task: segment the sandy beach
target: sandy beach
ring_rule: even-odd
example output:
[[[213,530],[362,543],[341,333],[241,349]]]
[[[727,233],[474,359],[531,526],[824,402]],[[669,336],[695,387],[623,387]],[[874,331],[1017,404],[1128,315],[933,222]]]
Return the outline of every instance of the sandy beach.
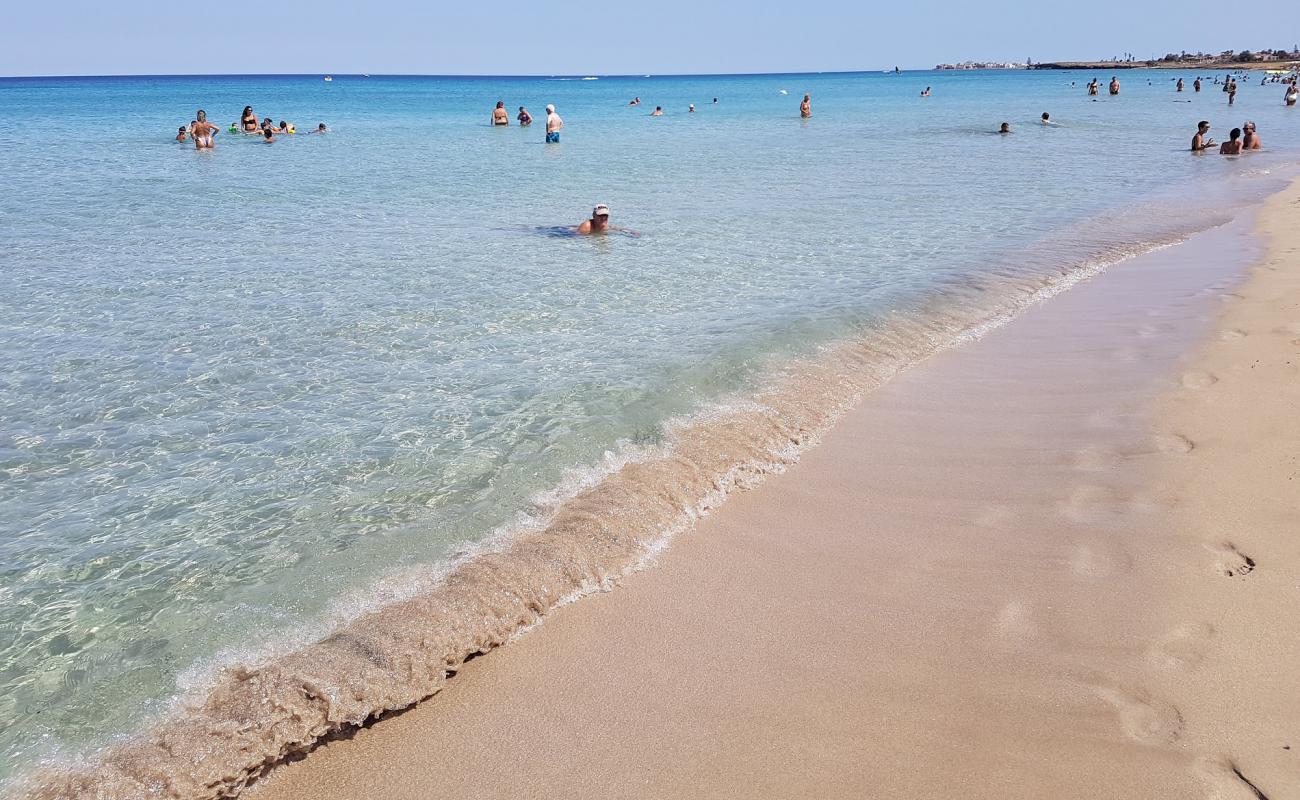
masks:
[[[471,662],[435,697],[273,771],[248,795],[264,800],[384,797],[833,797],[1300,798],[1300,685],[1291,673],[1300,656],[1297,444],[1300,440],[1300,234],[1295,233],[1300,191],[1294,185],[1249,217],[1127,262],[1037,307],[978,341],[931,358],[870,395],[796,465],[753,492],[740,493],[617,588],[560,608],[530,633]]]

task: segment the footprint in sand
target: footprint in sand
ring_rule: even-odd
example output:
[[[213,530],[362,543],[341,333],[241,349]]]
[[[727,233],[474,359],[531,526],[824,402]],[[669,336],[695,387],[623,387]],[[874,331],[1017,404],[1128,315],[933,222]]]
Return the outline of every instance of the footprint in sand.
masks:
[[[1214,375],[1206,371],[1193,370],[1183,374],[1181,382],[1184,387],[1190,389],[1204,389],[1218,382],[1218,378]]]
[[[1220,338],[1223,340],[1234,340],[1244,338],[1248,336],[1247,331],[1237,328],[1232,328],[1220,332]]]
[[[1160,452],[1168,454],[1186,454],[1192,452],[1195,448],[1195,442],[1181,434],[1160,434],[1154,437],[1155,445]]]
[[[1145,690],[1114,687],[1097,687],[1097,694],[1112,705],[1118,712],[1122,729],[1131,739],[1145,744],[1158,745],[1173,744],[1181,738],[1184,724],[1183,719],[1177,708],[1153,697]]]
[[[1215,633],[1213,626],[1204,622],[1191,622],[1179,626],[1168,632],[1155,643],[1149,652],[1150,661],[1163,668],[1190,670],[1194,669],[1203,661]]]
[[[1132,560],[1128,554],[1103,544],[1080,544],[1073,548],[1069,561],[1070,571],[1077,576],[1085,578],[1105,577],[1119,570],[1132,569]]]
[[[1123,458],[1121,454],[1112,449],[1098,446],[1090,446],[1077,451],[1072,458],[1073,466],[1077,469],[1085,471],[1103,471],[1113,468],[1122,462]]]
[[[1269,796],[1244,773],[1240,765],[1226,755],[1201,758],[1197,765],[1197,771],[1206,783],[1209,790],[1208,797],[1212,800],[1269,800]]]
[[[996,626],[999,636],[1019,638],[1034,635],[1036,628],[1031,617],[1030,609],[1022,602],[1018,600],[1012,600],[1004,605],[999,611],[996,618]]]
[[[1128,506],[1127,501],[1116,490],[1105,486],[1083,485],[1075,488],[1066,500],[1060,503],[1058,507],[1060,514],[1076,521],[1084,522],[1095,519],[1099,515],[1110,515],[1122,513]]]
[[[1205,543],[1205,548],[1215,555],[1215,569],[1228,577],[1244,577],[1255,569],[1256,563],[1252,558],[1246,555],[1230,542],[1224,542],[1215,544]]]
[[[985,528],[999,528],[1004,526],[1015,517],[1015,513],[1010,507],[994,504],[985,506],[979,510],[975,516],[974,521],[977,526]]]

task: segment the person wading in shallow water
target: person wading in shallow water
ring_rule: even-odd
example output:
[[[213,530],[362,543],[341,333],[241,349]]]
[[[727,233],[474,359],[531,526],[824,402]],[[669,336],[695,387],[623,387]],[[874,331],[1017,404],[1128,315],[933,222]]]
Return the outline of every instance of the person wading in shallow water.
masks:
[[[1191,152],[1201,152],[1213,147],[1215,143],[1212,138],[1205,138],[1211,127],[1209,121],[1200,121],[1198,124],[1198,129],[1191,142]]]

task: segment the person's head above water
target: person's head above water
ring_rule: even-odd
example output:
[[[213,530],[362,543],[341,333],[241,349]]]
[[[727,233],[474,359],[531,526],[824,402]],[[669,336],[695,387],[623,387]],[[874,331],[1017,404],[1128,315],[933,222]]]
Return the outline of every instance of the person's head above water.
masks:
[[[326,130],[326,126],[324,122],[318,124],[317,132],[325,132]]]
[[[1231,141],[1235,141],[1239,139],[1242,134],[1242,130],[1239,128],[1235,128],[1230,131],[1229,137]]]
[[[497,105],[496,103],[496,108],[503,109],[504,109],[504,101],[498,101]]]
[[[206,122],[206,113],[203,109],[199,109],[196,114],[197,120],[195,121],[202,122]]]
[[[552,104],[548,104],[545,109],[548,114],[550,113],[554,113],[555,111],[555,106]]]
[[[267,141],[273,141],[273,131],[268,128],[264,132],[264,139]]]
[[[1041,116],[1042,121],[1046,122],[1050,121],[1050,114],[1047,112],[1043,112]]]
[[[1198,131],[1203,133],[1207,132],[1210,128],[1210,122],[1203,120],[1198,123]]]
[[[1008,122],[1004,122],[1000,124],[999,133],[1010,133],[1011,129]]]

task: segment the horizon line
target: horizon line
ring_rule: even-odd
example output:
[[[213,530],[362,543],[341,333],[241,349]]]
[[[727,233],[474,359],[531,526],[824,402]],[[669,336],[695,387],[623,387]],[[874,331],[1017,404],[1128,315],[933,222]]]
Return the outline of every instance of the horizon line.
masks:
[[[203,73],[113,73],[91,74],[25,75],[0,75],[0,80],[22,79],[97,78],[200,78],[263,77],[360,77],[522,79],[584,78],[589,77],[619,79],[713,77],[752,77],[798,75],[896,74],[895,68],[881,69],[868,68],[849,70],[810,70],[743,72],[715,72],[605,73],[587,72],[581,73],[485,74],[459,73],[364,73],[319,71],[315,72]],[[921,68],[898,68],[898,74],[912,72],[958,71],[954,70],[938,70],[933,67]]]

